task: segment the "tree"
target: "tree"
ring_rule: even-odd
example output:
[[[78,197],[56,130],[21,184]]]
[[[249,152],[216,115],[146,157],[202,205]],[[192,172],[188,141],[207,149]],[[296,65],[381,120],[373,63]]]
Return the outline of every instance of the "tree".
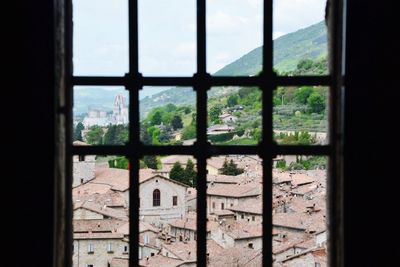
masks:
[[[184,179],[185,174],[185,170],[184,170],[179,162],[175,162],[171,170],[169,175],[170,179],[172,179],[179,182],[184,183],[185,183]]]
[[[143,160],[145,164],[148,168],[155,169],[157,169],[157,165],[158,165],[157,159],[155,155],[147,155],[143,157]]]
[[[99,126],[92,126],[86,135],[86,139],[89,144],[96,145],[101,145],[103,140],[103,129]]]
[[[123,125],[110,125],[105,135],[104,134],[104,139],[103,143],[107,145],[121,145],[125,144],[128,140],[128,127]]]
[[[222,110],[222,106],[219,104],[218,104],[214,106],[210,109],[209,113],[210,121],[214,123],[219,123],[220,121],[219,115],[220,115]]]
[[[232,158],[228,164],[227,159],[224,160],[223,166],[221,170],[221,173],[225,175],[231,175],[235,176],[240,174],[244,172],[245,171],[241,168],[239,168],[238,169],[237,164],[234,163]]]
[[[235,94],[231,95],[230,95],[227,100],[227,103],[228,107],[233,107],[238,104],[238,96]]]
[[[156,111],[153,115],[151,119],[151,125],[160,125],[162,121],[162,115],[160,111]]]
[[[172,120],[171,123],[171,125],[173,128],[175,130],[183,128],[183,125],[181,117],[179,115],[175,115]]]
[[[303,105],[307,104],[307,100],[309,97],[314,91],[312,87],[301,87],[295,91],[294,95],[295,101],[299,104],[303,104]]]
[[[74,133],[74,141],[83,141],[82,134],[82,130],[84,130],[84,125],[80,122],[76,125]]]
[[[185,140],[192,139],[196,137],[196,126],[191,124],[191,125],[186,126],[183,130],[182,134],[182,138]]]
[[[320,113],[324,111],[325,109],[325,100],[323,96],[316,92],[314,92],[308,97],[307,101],[308,107],[312,114],[313,113]]]
[[[196,187],[197,183],[197,173],[194,168],[194,163],[189,159],[188,159],[185,170],[185,184],[189,185],[190,186]]]

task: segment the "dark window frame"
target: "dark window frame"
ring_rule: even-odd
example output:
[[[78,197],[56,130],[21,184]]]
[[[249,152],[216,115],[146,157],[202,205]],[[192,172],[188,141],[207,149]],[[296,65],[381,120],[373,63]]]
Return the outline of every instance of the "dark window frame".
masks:
[[[172,198],[172,202],[173,206],[177,206],[178,204],[178,197],[177,196],[173,196]]]
[[[155,191],[154,189],[152,195],[153,203],[153,207],[157,207],[161,206],[161,191],[159,189],[155,189]]]
[[[120,77],[84,77],[73,76],[72,65],[72,0],[65,0],[65,7],[65,65],[60,67],[65,76],[65,98],[64,109],[59,111],[65,114],[65,142],[66,148],[65,167],[65,184],[67,189],[65,195],[65,238],[64,242],[65,266],[72,266],[72,254],[70,245],[73,241],[72,234],[72,193],[72,155],[124,155],[130,159],[130,218],[139,218],[139,185],[139,159],[145,155],[193,155],[197,161],[198,177],[206,177],[206,160],[212,156],[234,154],[258,154],[263,160],[263,266],[272,266],[272,214],[270,210],[272,203],[272,159],[278,155],[320,155],[329,157],[328,180],[328,196],[329,266],[343,266],[343,191],[342,164],[343,142],[342,137],[343,77],[342,62],[344,58],[342,47],[344,30],[343,13],[343,0],[328,0],[326,20],[328,25],[330,75],[323,76],[302,76],[282,77],[275,74],[272,67],[273,60],[272,21],[273,0],[264,0],[263,15],[263,39],[263,71],[259,77],[213,77],[206,72],[206,0],[197,0],[197,72],[191,77],[143,77],[138,71],[138,11],[137,0],[129,0],[129,73]],[[197,95],[197,141],[191,146],[144,146],[139,139],[139,92],[144,86],[192,86]],[[129,143],[123,146],[72,146],[72,125],[73,87],[78,85],[107,86],[124,86],[129,92]],[[329,113],[329,145],[301,146],[279,145],[274,142],[272,132],[272,101],[273,91],[279,86],[300,86],[303,85],[315,85],[328,86],[330,94]],[[207,142],[206,134],[207,124],[207,91],[213,86],[221,85],[250,86],[258,86],[263,93],[262,102],[262,123],[263,127],[262,142],[254,146],[215,146]],[[197,264],[204,267],[207,261],[206,244],[206,225],[202,222],[207,221],[206,202],[206,179],[198,179],[197,226]],[[138,244],[133,243],[129,248],[130,266],[137,266],[138,258]],[[130,240],[139,240],[139,220],[130,220]]]

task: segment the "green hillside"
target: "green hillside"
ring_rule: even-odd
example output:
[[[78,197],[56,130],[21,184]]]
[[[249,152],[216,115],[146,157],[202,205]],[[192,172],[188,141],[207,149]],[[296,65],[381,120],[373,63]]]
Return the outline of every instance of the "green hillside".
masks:
[[[292,33],[287,34],[274,40],[274,68],[279,72],[286,72],[295,70],[298,62],[302,59],[317,59],[326,56],[327,52],[327,38],[325,22],[322,21],[318,23]],[[261,70],[262,64],[262,47],[258,47],[215,73],[216,76],[244,76],[255,75]]]

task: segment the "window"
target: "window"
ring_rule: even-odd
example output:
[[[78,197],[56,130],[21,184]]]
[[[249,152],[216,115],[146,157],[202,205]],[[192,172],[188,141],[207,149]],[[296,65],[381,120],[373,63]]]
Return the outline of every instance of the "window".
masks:
[[[241,219],[244,219],[244,214],[241,214]]]
[[[129,253],[128,248],[129,247],[125,245],[124,247],[123,254],[128,254]]]
[[[113,251],[112,247],[112,243],[111,242],[107,244],[107,251],[108,253],[112,253]]]
[[[220,76],[212,76],[207,73],[206,54],[206,0],[197,0],[197,73],[191,77],[158,77],[142,76],[139,70],[137,1],[129,1],[129,71],[124,75],[110,77],[110,75],[98,76],[74,76],[72,68],[72,21],[71,12],[67,12],[67,53],[68,58],[66,68],[68,85],[66,89],[66,132],[70,134],[73,122],[72,112],[73,86],[124,86],[129,94],[129,142],[111,148],[107,146],[71,146],[68,150],[67,164],[71,165],[72,155],[78,155],[80,160],[84,160],[84,156],[97,154],[106,155],[120,154],[129,158],[130,166],[129,182],[133,186],[129,192],[131,206],[129,217],[132,218],[130,229],[131,240],[138,240],[139,202],[132,200],[138,198],[138,180],[139,160],[143,155],[188,154],[193,155],[197,160],[197,200],[198,222],[197,265],[206,266],[206,213],[207,182],[204,178],[208,172],[206,162],[209,157],[216,155],[241,154],[245,155],[258,154],[263,160],[262,172],[263,176],[262,214],[263,218],[263,266],[272,266],[272,221],[270,209],[272,205],[272,160],[278,155],[315,155],[329,157],[329,171],[330,179],[336,179],[338,158],[341,143],[338,129],[340,114],[337,104],[340,96],[341,60],[339,45],[342,41],[337,30],[332,36],[332,44],[335,48],[330,56],[333,67],[329,75],[321,76],[277,76],[273,69],[273,41],[272,30],[273,0],[265,0],[263,11],[264,38],[262,48],[262,71],[260,76],[230,77]],[[207,139],[207,93],[212,86],[252,86],[259,87],[262,92],[262,124],[264,129],[273,129],[273,91],[279,86],[319,85],[329,87],[330,96],[329,143],[315,146],[301,145],[297,146],[285,145],[274,142],[273,130],[260,133],[261,142],[253,146],[237,146],[227,145],[219,146],[209,143]],[[197,94],[196,106],[197,140],[190,146],[150,146],[140,143],[140,135],[138,93],[145,86],[192,86]],[[337,218],[341,211],[334,200],[330,206],[330,218]],[[132,266],[136,266],[138,255],[137,243],[130,248]],[[155,189],[152,196],[154,208],[161,205],[160,189]],[[331,19],[336,30],[341,24],[341,12],[331,12],[336,15]],[[330,182],[328,198],[335,197],[337,183]],[[332,1],[334,11],[340,11],[340,1]],[[330,242],[337,246],[337,235],[332,234]],[[88,244],[88,253],[94,253],[93,244]],[[338,223],[332,219],[331,230],[336,228]],[[72,195],[67,193],[67,201],[71,203]],[[68,207],[67,214],[72,214],[71,207]],[[128,253],[128,246],[124,246],[124,253]],[[67,5],[71,10],[71,0]],[[224,202],[220,208],[224,211]],[[334,254],[330,259],[336,259]],[[214,201],[211,206],[215,209]],[[225,239],[224,232],[221,239]],[[67,174],[68,179],[73,179]],[[71,225],[66,229],[72,229]]]
[[[173,199],[172,203],[173,201],[173,206],[177,206],[178,204],[178,197],[177,196],[173,196],[173,197],[172,201]]]
[[[88,254],[90,254],[94,253],[94,245],[91,243],[89,243],[88,246]]]
[[[85,161],[85,157],[86,156],[82,155],[77,156],[79,157],[79,161],[82,162],[80,161]]]
[[[151,257],[155,256],[156,255],[152,252],[151,254],[150,252]]]
[[[94,265],[92,264],[88,264],[87,267],[94,267]]]
[[[252,216],[252,221],[255,221],[255,216]]]
[[[153,192],[153,206],[156,207],[156,206],[160,206],[160,190],[156,189]]]
[[[254,247],[253,248],[253,243],[248,243],[248,248],[253,249]]]
[[[148,235],[144,235],[144,244],[149,244],[149,236]]]

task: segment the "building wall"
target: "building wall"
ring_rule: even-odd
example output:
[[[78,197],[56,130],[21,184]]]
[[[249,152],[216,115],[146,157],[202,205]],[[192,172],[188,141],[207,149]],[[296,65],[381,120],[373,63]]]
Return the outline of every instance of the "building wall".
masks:
[[[101,214],[89,210],[82,208],[81,208],[74,210],[73,217],[76,220],[80,219],[83,220],[100,219],[104,219],[104,216]]]
[[[156,255],[159,253],[160,249],[157,249],[149,246],[143,245],[139,245],[139,259],[142,259],[147,257],[151,257],[151,255],[153,252],[155,256]]]
[[[141,217],[144,221],[157,223],[161,220],[166,220],[182,218],[185,214],[186,187],[167,180],[162,178],[155,177],[141,184],[139,192],[140,196],[140,208],[139,212]],[[160,190],[161,199],[160,206],[153,207],[153,191],[156,189]],[[178,202],[176,206],[173,206],[173,196],[177,196]]]
[[[236,239],[234,245],[235,247],[242,248],[247,248],[249,244],[249,243],[253,243],[253,248],[256,250],[262,249],[262,238],[260,237],[253,237],[255,238],[243,239]]]
[[[312,266],[314,267],[316,262],[314,258],[311,253],[307,253],[309,254],[303,255],[304,256],[294,258],[288,261],[285,261],[284,263],[285,265],[283,266],[292,267],[308,267]],[[325,267],[326,265],[322,263],[321,262],[321,267]]]
[[[83,161],[79,161],[79,156],[73,156],[73,187],[75,187],[83,183],[85,183],[95,178],[95,156],[93,156],[87,155],[89,156],[85,156],[85,160]]]
[[[327,239],[327,232],[326,231],[316,234],[316,245],[319,246],[320,246],[326,243]]]
[[[224,209],[226,209],[240,205],[244,205],[250,201],[254,200],[256,197],[254,196],[238,198],[222,196],[207,195],[207,210],[208,214],[214,213],[216,211],[220,211],[221,209],[221,203],[224,203]],[[215,204],[215,208],[213,208],[213,201]]]
[[[81,240],[74,240],[73,255],[73,267],[87,267],[88,264],[91,264],[95,267],[107,267],[112,258],[116,257],[127,256],[124,252],[124,246],[128,246],[128,243],[120,239],[95,239],[91,240],[87,239]],[[88,253],[88,249],[89,243],[93,243],[93,249],[94,253],[90,254]],[[112,247],[113,253],[107,252],[108,243],[112,243]]]
[[[208,165],[206,166],[207,172],[207,173],[211,175],[215,175],[219,174],[219,169],[214,167],[210,165]]]
[[[236,221],[240,222],[244,222],[249,224],[254,225],[262,223],[262,215],[257,214],[253,214],[237,211],[235,211]],[[253,215],[255,220],[253,221],[252,219]],[[243,218],[242,220],[242,216],[243,214]]]
[[[234,239],[230,236],[225,233],[221,228],[217,228],[216,230],[211,232],[211,238],[217,243],[224,248],[227,248],[234,247],[235,243]]]
[[[177,240],[179,241],[179,237],[182,235],[183,240],[185,240],[185,238],[189,238],[186,240],[190,241],[195,240],[195,231],[194,231],[190,229],[185,229],[173,227],[171,225],[170,234],[170,235],[174,236],[176,239]]]

